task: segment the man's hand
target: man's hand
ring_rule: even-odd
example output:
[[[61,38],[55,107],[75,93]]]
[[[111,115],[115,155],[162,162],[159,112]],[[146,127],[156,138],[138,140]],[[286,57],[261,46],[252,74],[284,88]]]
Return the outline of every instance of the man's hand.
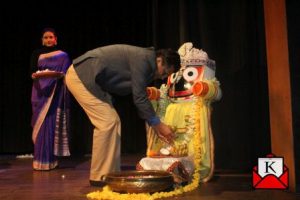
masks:
[[[158,137],[162,139],[164,141],[169,144],[172,144],[173,142],[173,138],[174,140],[175,135],[171,128],[165,124],[161,122],[160,124],[153,126],[154,129],[158,135]]]

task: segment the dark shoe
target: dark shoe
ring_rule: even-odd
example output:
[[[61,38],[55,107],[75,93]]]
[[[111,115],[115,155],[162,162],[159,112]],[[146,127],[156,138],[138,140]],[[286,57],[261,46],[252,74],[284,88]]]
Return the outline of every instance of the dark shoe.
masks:
[[[107,184],[106,183],[102,181],[97,181],[91,180],[89,181],[91,186],[99,187],[103,187]]]

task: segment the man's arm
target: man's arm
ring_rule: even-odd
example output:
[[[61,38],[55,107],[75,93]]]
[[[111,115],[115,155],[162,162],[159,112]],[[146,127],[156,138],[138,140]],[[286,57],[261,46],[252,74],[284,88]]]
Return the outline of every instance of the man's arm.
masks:
[[[140,117],[146,120],[148,124],[154,128],[160,138],[169,143],[171,142],[174,137],[174,134],[171,128],[165,124],[161,122],[159,118],[157,117],[153,107],[149,99],[146,91],[147,85],[147,81],[151,75],[154,75],[155,71],[155,60],[148,60],[147,56],[140,57],[135,58],[134,63],[130,63],[131,68],[132,84],[132,90],[134,102],[138,110]],[[153,66],[149,63],[152,61]],[[155,55],[154,56],[155,59]]]

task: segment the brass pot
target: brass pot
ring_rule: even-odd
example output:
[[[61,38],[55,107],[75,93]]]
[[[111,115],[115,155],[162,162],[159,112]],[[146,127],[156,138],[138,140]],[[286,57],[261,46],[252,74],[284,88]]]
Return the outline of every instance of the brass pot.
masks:
[[[153,170],[145,170],[137,171],[131,170],[129,171],[114,172],[106,175],[102,176],[102,181],[104,181],[113,191],[121,193],[152,193],[166,190],[167,189],[172,189],[174,182],[172,174],[165,171]]]

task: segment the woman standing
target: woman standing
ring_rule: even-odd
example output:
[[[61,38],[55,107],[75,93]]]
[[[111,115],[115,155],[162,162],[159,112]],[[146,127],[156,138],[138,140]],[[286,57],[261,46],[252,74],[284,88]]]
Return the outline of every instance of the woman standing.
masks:
[[[64,80],[64,75],[71,63],[68,54],[57,47],[57,36],[55,30],[51,28],[45,28],[42,32],[42,47],[33,52],[31,58],[31,69],[33,82],[31,99],[32,105],[32,117],[31,124],[33,128],[32,138],[34,145],[33,169],[38,170],[50,170],[56,168],[58,165],[57,156],[70,156],[68,145],[68,119],[69,103],[68,99],[69,95]]]

